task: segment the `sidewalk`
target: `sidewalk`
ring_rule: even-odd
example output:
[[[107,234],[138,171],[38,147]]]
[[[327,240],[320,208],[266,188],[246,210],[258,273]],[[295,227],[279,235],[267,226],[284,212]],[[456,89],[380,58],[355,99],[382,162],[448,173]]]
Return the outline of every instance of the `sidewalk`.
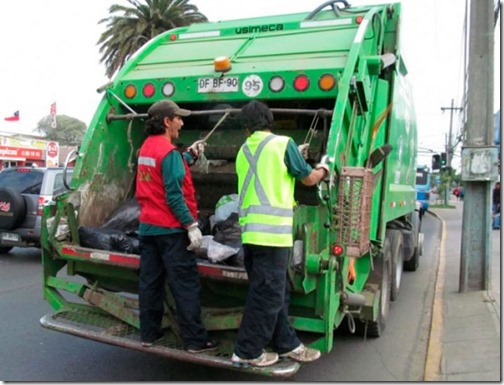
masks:
[[[438,275],[436,281],[431,329],[425,373],[425,381],[502,381],[501,372],[501,354],[500,311],[501,307],[500,290],[501,285],[500,270],[500,230],[492,230],[492,252],[490,290],[459,293],[460,257],[463,210],[463,202],[449,201],[451,205],[456,205],[456,209],[432,209],[431,213],[442,221],[442,236],[440,250]]]

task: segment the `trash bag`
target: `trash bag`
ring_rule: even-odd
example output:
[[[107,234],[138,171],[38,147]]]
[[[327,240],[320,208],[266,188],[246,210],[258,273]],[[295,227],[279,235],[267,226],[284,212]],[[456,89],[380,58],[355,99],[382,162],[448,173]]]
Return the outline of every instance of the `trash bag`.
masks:
[[[213,236],[209,235],[202,236],[202,245],[194,251],[198,256],[204,259],[207,259],[214,263],[221,262],[234,255],[239,251],[239,248],[234,248],[220,243],[215,241]]]
[[[232,213],[238,213],[238,194],[231,194],[229,195],[225,195],[220,198],[216,205],[215,214],[214,218],[216,223],[226,220]]]
[[[237,250],[237,252],[230,257],[226,262],[228,264],[234,266],[244,266],[244,259],[243,248],[241,240],[241,228],[239,224],[239,218],[237,213],[231,213],[227,219],[221,222],[216,223],[214,227],[214,241]]]
[[[234,248],[220,243],[215,241],[215,239],[211,239],[209,243],[207,255],[209,260],[213,262],[219,262],[223,261],[232,256],[238,253],[239,248]]]
[[[81,246],[96,249],[126,253],[131,254],[135,254],[135,247],[134,243],[124,232],[112,229],[96,229],[83,226],[79,228],[79,237]]]
[[[198,214],[198,227],[202,233],[202,235],[210,235],[211,233],[211,227],[209,218],[201,214]]]
[[[126,202],[121,206],[114,211],[99,228],[102,229],[109,229],[120,230],[124,232],[129,231],[134,231],[138,229],[139,225],[140,208],[138,202],[137,198],[132,198]]]

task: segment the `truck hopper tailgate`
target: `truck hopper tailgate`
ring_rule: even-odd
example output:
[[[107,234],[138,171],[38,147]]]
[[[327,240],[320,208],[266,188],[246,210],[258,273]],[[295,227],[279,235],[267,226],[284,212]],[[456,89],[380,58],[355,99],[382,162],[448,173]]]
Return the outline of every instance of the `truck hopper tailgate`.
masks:
[[[220,337],[221,345],[216,352],[195,354],[187,353],[170,332],[165,329],[165,338],[151,347],[142,347],[140,340],[139,331],[114,317],[87,306],[83,306],[77,310],[60,310],[54,313],[50,313],[41,318],[40,322],[43,327],[53,330],[109,344],[137,350],[183,361],[257,374],[276,377],[289,377],[295,374],[300,367],[299,363],[290,360],[280,361],[275,365],[263,368],[251,367],[234,368],[230,359],[233,351],[233,343],[228,339]]]

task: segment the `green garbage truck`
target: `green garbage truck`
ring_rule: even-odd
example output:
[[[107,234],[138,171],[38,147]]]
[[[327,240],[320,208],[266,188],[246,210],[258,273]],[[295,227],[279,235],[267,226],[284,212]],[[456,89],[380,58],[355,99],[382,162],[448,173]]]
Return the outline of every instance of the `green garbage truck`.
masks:
[[[308,12],[191,25],[169,30],[150,40],[121,68],[111,82],[97,90],[103,95],[81,145],[66,161],[77,160],[68,190],[44,208],[42,231],[43,295],[53,310],[40,319],[43,327],[80,337],[199,364],[233,369],[230,359],[248,288],[247,275],[239,257],[239,246],[228,259],[210,259],[210,246],[198,254],[198,268],[202,283],[202,318],[207,329],[221,340],[219,351],[206,354],[188,354],[181,345],[176,322],[176,309],[167,290],[163,325],[167,336],[162,343],[146,349],[140,344],[138,306],[139,253],[135,243],[135,227],[139,223],[134,201],[138,151],[146,137],[144,127],[148,108],[156,101],[170,99],[193,112],[187,119],[176,144],[182,149],[199,139],[207,140],[204,153],[191,169],[197,196],[199,221],[209,239],[225,246],[216,240],[216,212],[237,193],[236,156],[246,137],[240,121],[240,108],[254,98],[268,104],[275,117],[274,133],[292,137],[297,144],[309,144],[308,163],[326,162],[331,170],[328,179],[315,186],[296,185],[293,235],[295,241],[287,271],[291,290],[290,319],[304,343],[327,353],[333,349],[333,332],[340,327],[370,337],[380,337],[386,325],[390,304],[399,296],[404,270],[417,270],[422,248],[421,225],[415,190],[417,135],[414,107],[400,40],[401,3],[353,7],[345,1],[331,0]],[[270,376],[289,377],[299,369],[300,363],[286,360],[265,368],[237,368]]]

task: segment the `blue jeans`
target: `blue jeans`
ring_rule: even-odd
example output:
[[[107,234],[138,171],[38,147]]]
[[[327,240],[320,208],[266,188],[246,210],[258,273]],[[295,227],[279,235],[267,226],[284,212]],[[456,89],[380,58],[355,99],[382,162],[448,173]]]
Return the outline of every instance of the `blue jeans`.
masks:
[[[271,342],[275,351],[281,354],[293,350],[301,344],[288,318],[289,296],[289,289],[287,279],[287,267],[290,248],[261,246],[244,244],[244,260],[250,286],[246,300],[243,317],[238,332],[238,336],[234,351],[240,358],[249,359],[256,358],[262,354],[264,348]]]
[[[200,294],[201,287],[199,274],[197,270],[196,255],[186,249],[189,243],[187,232],[167,235],[147,236],[140,236],[140,268],[139,291],[140,323],[140,334],[142,341],[151,342],[158,338],[162,333],[161,324],[164,311],[165,285],[166,279],[175,301],[177,320],[181,330],[182,338],[186,348],[199,348],[205,346],[208,340],[208,334],[201,321]]]

